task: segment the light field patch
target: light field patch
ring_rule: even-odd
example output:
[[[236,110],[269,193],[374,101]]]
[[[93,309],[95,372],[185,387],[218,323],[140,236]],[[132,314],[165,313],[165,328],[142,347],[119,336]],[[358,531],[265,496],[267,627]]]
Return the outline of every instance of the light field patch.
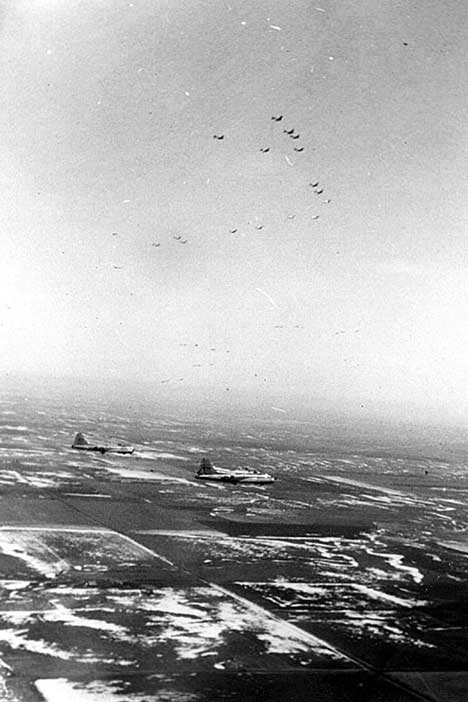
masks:
[[[461,555],[461,556],[468,557],[468,541],[452,540],[437,540],[438,545],[449,550],[454,551]]]
[[[125,479],[136,481],[163,481],[176,483],[180,483],[188,485],[199,485],[195,481],[191,481],[185,478],[179,477],[172,475],[168,472],[167,474],[151,469],[135,468],[131,468],[115,465],[113,466],[105,465],[105,470],[110,473]]]
[[[100,529],[21,527],[0,527],[0,554],[16,558],[23,562],[26,566],[46,577],[53,578],[60,574],[75,570],[84,571],[104,571],[114,566],[135,564],[154,559],[158,560],[158,556],[124,535],[105,529]]]
[[[61,471],[54,472],[41,470],[31,471],[29,468],[38,464],[34,461],[18,460],[20,464],[21,469],[0,469],[0,484],[12,486],[20,485],[25,487],[28,486],[35,488],[42,488],[49,489],[59,487],[63,485],[77,480],[77,476],[69,472]],[[24,470],[25,466],[29,470]]]
[[[193,693],[179,691],[174,689],[162,688],[155,694],[124,691],[119,683],[103,681],[83,682],[70,681],[65,678],[58,678],[54,679],[38,679],[35,683],[36,687],[42,695],[46,702],[62,702],[66,700],[70,702],[123,702],[122,695],[125,694],[124,702],[195,702],[201,698]]]

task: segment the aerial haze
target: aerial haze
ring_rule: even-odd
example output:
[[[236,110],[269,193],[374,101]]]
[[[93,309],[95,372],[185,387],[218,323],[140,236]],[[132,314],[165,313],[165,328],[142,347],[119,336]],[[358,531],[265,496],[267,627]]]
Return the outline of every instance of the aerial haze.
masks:
[[[419,2],[347,0],[276,2],[22,0],[2,3],[0,65],[2,88],[0,119],[2,254],[0,259],[1,365],[4,374],[151,384],[165,394],[197,394],[226,404],[245,396],[283,411],[303,402],[397,417],[462,418],[468,409],[468,261],[466,235],[467,55],[468,18],[464,4],[454,0]]]

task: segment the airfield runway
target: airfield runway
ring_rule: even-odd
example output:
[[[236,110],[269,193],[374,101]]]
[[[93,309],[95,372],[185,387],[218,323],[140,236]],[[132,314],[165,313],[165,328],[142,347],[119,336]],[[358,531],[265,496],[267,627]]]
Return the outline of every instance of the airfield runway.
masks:
[[[8,702],[216,702],[227,700],[404,702],[412,700],[464,702],[468,685],[468,480],[464,463],[427,457],[383,455],[295,448],[293,431],[264,427],[256,433],[223,432],[169,419],[139,420],[99,414],[106,432],[137,444],[134,456],[83,454],[69,449],[77,419],[64,411],[51,415],[51,407],[10,398],[2,406],[0,457],[0,698]],[[193,479],[199,455],[205,451],[225,466],[247,464],[273,473],[278,480],[271,486],[203,485]],[[80,427],[86,432],[97,422],[91,411]]]

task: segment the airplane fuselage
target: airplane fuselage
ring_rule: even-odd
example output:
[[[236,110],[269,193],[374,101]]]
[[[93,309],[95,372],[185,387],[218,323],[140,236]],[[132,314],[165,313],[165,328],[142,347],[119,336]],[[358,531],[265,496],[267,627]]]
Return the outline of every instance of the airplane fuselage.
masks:
[[[244,483],[257,484],[266,484],[274,482],[275,478],[265,473],[255,473],[253,472],[240,470],[236,471],[228,471],[222,472],[218,469],[216,472],[209,474],[197,474],[196,478],[200,480],[205,480],[209,481],[222,482],[234,484]]]
[[[83,451],[88,451],[99,452],[103,454],[107,453],[130,454],[134,453],[134,447],[124,446],[118,446],[80,445],[73,445],[72,448]]]

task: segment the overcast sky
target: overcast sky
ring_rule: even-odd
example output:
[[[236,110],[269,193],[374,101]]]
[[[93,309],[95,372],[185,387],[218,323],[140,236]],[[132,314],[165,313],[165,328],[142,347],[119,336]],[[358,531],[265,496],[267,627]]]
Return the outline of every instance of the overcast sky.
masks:
[[[284,407],[299,393],[349,405],[456,416],[468,411],[467,47],[468,15],[462,0],[183,0],[17,0],[2,4],[0,58],[1,83],[0,138],[1,227],[0,290],[2,369],[6,372],[148,380],[169,388],[284,396]]]

